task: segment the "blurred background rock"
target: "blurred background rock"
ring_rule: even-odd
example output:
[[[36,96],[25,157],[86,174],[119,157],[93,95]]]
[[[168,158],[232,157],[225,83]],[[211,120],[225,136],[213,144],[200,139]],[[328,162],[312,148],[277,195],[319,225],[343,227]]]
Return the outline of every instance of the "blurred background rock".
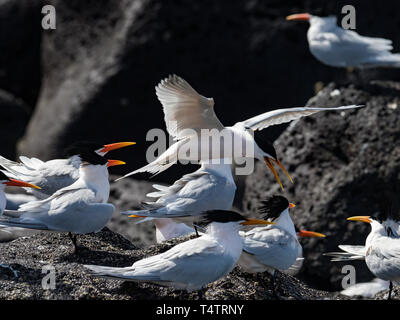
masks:
[[[275,108],[304,105],[320,89],[333,82],[342,87],[343,99],[333,101],[339,104],[350,103],[367,103],[372,96],[376,97],[373,107],[397,103],[398,87],[370,86],[370,80],[400,80],[399,70],[377,69],[351,72],[322,65],[309,52],[306,36],[308,24],[286,21],[285,17],[291,13],[307,12],[322,16],[333,14],[342,17],[341,8],[348,3],[356,7],[357,32],[363,35],[393,39],[394,51],[400,52],[400,2],[396,0],[377,1],[265,0],[234,1],[86,0],[2,0],[0,4],[0,92],[2,155],[12,159],[21,154],[46,160],[61,156],[65,147],[78,140],[94,140],[104,143],[123,141],[137,141],[136,146],[114,152],[113,158],[127,160],[128,166],[112,168],[112,174],[123,174],[146,164],[145,152],[152,141],[146,142],[146,133],[153,128],[165,129],[162,107],[156,97],[154,88],[160,80],[172,73],[182,76],[201,94],[215,99],[217,116],[227,125]],[[357,240],[351,237],[340,237],[353,230],[355,235],[360,229],[341,221],[350,214],[378,210],[371,195],[377,188],[364,193],[364,186],[373,184],[381,190],[390,188],[390,183],[398,180],[398,149],[386,156],[387,147],[381,148],[380,140],[393,133],[396,123],[386,126],[384,122],[398,116],[398,110],[388,114],[384,106],[381,114],[364,114],[361,121],[371,121],[367,126],[360,125],[351,132],[357,133],[351,155],[361,150],[364,137],[376,139],[365,152],[380,154],[381,163],[367,162],[371,177],[360,174],[346,176],[354,186],[359,184],[358,199],[363,206],[351,205],[352,197],[343,198],[315,182],[316,177],[335,180],[331,188],[342,184],[336,177],[338,168],[330,150],[321,150],[318,158],[313,151],[322,135],[327,148],[334,148],[331,143],[350,143],[351,135],[339,136],[351,123],[339,120],[338,115],[313,117],[300,123],[305,124],[323,121],[309,132],[315,139],[303,149],[303,128],[296,126],[298,134],[282,136],[278,152],[296,180],[296,185],[287,189],[293,201],[301,200],[303,205],[296,209],[296,215],[305,217],[299,222],[339,240]],[[246,213],[255,212],[256,201],[272,192],[279,192],[269,173],[260,166],[252,176],[238,179],[238,195],[234,205]],[[313,268],[305,268],[304,279],[316,287],[332,290],[339,289],[338,268],[331,270],[327,259],[318,255],[326,249],[336,249],[336,242],[312,242],[313,259],[321,262]],[[139,207],[152,183],[131,179],[112,186],[111,200],[124,209]],[[116,215],[111,225],[136,243],[148,244],[154,241],[151,226],[135,227]],[[170,183],[183,174],[195,170],[193,166],[176,165],[150,181]],[[56,8],[56,30],[42,30],[41,25],[41,7],[49,3]],[[262,131],[271,140],[275,140],[287,126],[281,125]],[[372,137],[380,131],[368,129],[381,120],[382,135]],[[330,89],[317,101],[320,106],[329,100]],[[391,161],[393,167],[381,173],[386,161]],[[324,207],[321,199],[327,200],[328,193],[330,206]],[[365,271],[357,281],[370,277]],[[300,161],[307,167],[299,174]],[[147,180],[148,175],[137,175],[137,179]],[[315,224],[317,218],[330,226]],[[292,143],[297,151],[286,151]],[[336,128],[330,119],[341,122]],[[352,99],[352,89],[359,99]],[[323,220],[327,213],[330,222]],[[311,208],[311,203],[319,203]]]

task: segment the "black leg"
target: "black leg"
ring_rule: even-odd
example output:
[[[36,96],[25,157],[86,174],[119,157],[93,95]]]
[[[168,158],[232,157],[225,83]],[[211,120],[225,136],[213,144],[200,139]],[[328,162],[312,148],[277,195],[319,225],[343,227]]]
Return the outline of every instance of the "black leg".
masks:
[[[74,246],[74,251],[76,254],[79,248],[79,246],[77,244],[77,235],[75,235],[70,232],[68,234]]]
[[[387,300],[391,300],[391,295],[393,287],[393,285],[392,281],[390,281],[389,290],[389,292]]]
[[[194,225],[195,232],[197,237],[199,237],[199,233],[198,232],[197,227],[198,226]]]

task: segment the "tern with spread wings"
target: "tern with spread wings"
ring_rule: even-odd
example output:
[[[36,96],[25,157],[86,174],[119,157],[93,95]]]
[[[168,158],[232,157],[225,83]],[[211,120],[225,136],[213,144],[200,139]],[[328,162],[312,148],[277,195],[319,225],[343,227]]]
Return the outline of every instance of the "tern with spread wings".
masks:
[[[331,108],[319,108],[305,107],[282,109],[267,112],[238,123],[231,127],[225,127],[218,119],[214,111],[214,100],[200,95],[183,79],[175,75],[172,75],[162,81],[156,88],[156,94],[163,107],[167,132],[178,141],[171,146],[155,160],[147,165],[128,174],[119,179],[141,172],[148,172],[157,174],[167,169],[179,160],[200,161],[208,161],[216,159],[224,159],[255,158],[265,162],[283,188],[273,164],[277,163],[287,176],[292,180],[277,156],[273,145],[259,138],[256,132],[270,126],[284,123],[322,111],[337,110],[346,110],[361,107],[354,105]],[[210,136],[213,140],[210,146]]]

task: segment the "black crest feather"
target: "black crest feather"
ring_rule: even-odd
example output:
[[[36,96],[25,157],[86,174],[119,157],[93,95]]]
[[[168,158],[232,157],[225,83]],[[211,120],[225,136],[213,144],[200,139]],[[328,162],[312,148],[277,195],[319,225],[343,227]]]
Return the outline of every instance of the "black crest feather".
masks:
[[[79,142],[70,146],[66,151],[66,156],[69,157],[76,155],[77,155],[81,158],[82,162],[86,162],[95,165],[103,165],[107,163],[107,159],[104,158],[95,152],[95,150],[97,150],[103,147],[103,145],[91,142]]]
[[[262,214],[264,219],[268,219],[269,218],[273,220],[279,217],[282,212],[289,207],[289,202],[285,197],[281,196],[273,196],[262,202],[262,206],[259,209]]]
[[[247,220],[245,217],[238,213],[233,211],[225,210],[211,210],[204,213],[203,213],[201,222],[208,224],[214,222],[225,223],[239,221],[243,221]]]

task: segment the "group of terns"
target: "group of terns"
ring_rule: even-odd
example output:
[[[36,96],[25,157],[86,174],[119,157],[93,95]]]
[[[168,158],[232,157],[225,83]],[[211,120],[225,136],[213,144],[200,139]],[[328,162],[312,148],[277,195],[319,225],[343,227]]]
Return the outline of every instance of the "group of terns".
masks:
[[[283,185],[274,166],[276,163],[292,183],[293,180],[278,157],[273,144],[259,137],[259,131],[270,126],[288,122],[323,111],[342,111],[364,107],[359,105],[353,105],[330,108],[322,107],[298,107],[273,110],[225,127],[214,113],[214,100],[200,95],[183,78],[172,74],[156,86],[156,94],[163,107],[167,131],[176,141],[156,159],[145,166],[125,175],[121,179],[140,172],[148,172],[156,175],[182,160],[194,161],[201,166],[198,170],[182,177],[169,186],[153,184],[155,191],[146,195],[156,201],[143,203],[143,209],[121,212],[137,223],[154,222],[157,242],[192,234],[197,236],[182,242],[163,253],[143,259],[125,268],[107,266],[85,265],[92,275],[130,281],[148,282],[185,290],[198,290],[228,274],[237,265],[245,271],[254,273],[267,271],[272,274],[277,270],[295,275],[302,266],[303,258],[299,237],[326,237],[320,233],[297,229],[292,220],[288,209],[296,207],[283,196],[275,195],[260,202],[261,219],[248,218],[232,210],[236,187],[230,164],[237,158],[261,159],[272,172],[283,190]],[[19,163],[0,157],[0,210],[0,231],[6,232],[14,228],[67,233],[78,251],[77,235],[100,231],[107,224],[116,208],[108,202],[110,189],[108,167],[125,163],[104,158],[109,151],[131,145],[135,142],[123,142],[104,145],[88,142],[79,142],[66,150],[66,158],[47,161],[21,156]],[[389,40],[362,37],[351,31],[340,29],[333,18],[320,18],[305,13],[288,16],[287,20],[308,20],[311,25],[308,35],[311,52],[324,63],[336,66],[365,66],[388,64],[393,65],[398,57],[387,52],[391,48]],[[337,260],[364,259],[370,270],[380,279],[395,281],[400,277],[400,266],[399,225],[394,219],[381,220],[370,217],[354,217],[348,219],[370,222],[372,229],[364,247],[342,246],[344,253],[329,253]],[[21,205],[16,210],[6,209],[5,186],[17,186],[25,188],[36,198]],[[210,144],[208,138],[202,135],[204,130],[226,133],[231,139],[228,146],[223,138],[216,144]],[[239,230],[244,226],[260,225],[251,229]],[[190,154],[181,150],[197,150]],[[239,142],[240,148],[231,142]],[[362,54],[370,56],[362,58]]]

